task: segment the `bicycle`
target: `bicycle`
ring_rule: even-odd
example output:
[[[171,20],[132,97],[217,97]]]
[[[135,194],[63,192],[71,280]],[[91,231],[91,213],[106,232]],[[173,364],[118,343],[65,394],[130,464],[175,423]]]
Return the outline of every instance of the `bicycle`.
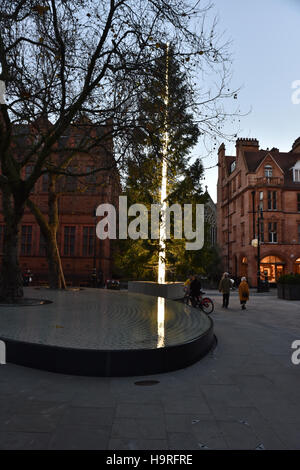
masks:
[[[214,310],[214,304],[212,300],[208,297],[202,297],[205,293],[206,292],[201,292],[199,296],[200,297],[193,297],[189,294],[184,295],[184,303],[185,303],[192,306],[196,308],[200,308],[204,313],[208,315],[212,313]]]

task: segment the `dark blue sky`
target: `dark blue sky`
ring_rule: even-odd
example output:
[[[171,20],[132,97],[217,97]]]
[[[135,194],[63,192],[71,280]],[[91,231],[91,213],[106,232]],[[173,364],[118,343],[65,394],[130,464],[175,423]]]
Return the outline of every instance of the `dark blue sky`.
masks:
[[[296,105],[292,103],[292,83],[300,78],[300,0],[214,0],[214,10],[219,16],[219,30],[225,30],[227,36],[233,40],[231,48],[234,59],[232,84],[236,87],[242,86],[238,101],[242,110],[246,111],[252,108],[252,112],[248,116],[241,118],[239,137],[254,137],[259,140],[261,148],[276,147],[283,151],[289,151],[295,139],[300,136],[300,104]],[[216,201],[216,188],[217,170],[211,170],[206,172],[206,182],[212,197]],[[216,163],[217,155],[204,160],[205,167]],[[225,143],[228,154],[234,154],[235,148],[234,143]]]

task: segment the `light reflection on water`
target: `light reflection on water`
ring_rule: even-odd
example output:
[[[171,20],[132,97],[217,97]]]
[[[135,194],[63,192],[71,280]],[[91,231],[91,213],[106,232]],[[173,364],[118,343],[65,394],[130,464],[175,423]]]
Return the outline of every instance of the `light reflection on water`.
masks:
[[[165,298],[159,297],[158,296],[157,303],[157,348],[161,348],[165,346]]]

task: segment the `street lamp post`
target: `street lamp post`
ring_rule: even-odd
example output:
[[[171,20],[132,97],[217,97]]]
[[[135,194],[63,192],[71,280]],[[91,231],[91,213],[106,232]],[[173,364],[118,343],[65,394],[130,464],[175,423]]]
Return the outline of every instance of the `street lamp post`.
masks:
[[[252,216],[253,232],[253,239],[255,239],[255,191],[253,191],[251,192],[252,198]]]
[[[257,292],[260,292],[260,244],[261,242],[260,237],[261,239],[260,230],[260,225],[262,220],[263,222],[263,209],[258,207],[257,214]]]
[[[94,261],[93,266],[95,272],[97,268],[96,263],[97,252],[96,251],[96,227],[97,219],[96,212],[96,208],[95,208],[93,213],[94,217],[95,228],[93,241],[94,243],[94,247],[93,245],[94,251]]]

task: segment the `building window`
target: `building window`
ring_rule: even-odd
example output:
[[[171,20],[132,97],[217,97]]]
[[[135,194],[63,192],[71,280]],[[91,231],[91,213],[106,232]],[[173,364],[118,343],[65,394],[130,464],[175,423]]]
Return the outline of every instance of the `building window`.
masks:
[[[234,193],[236,190],[236,178],[233,178],[232,183],[232,192]]]
[[[65,191],[68,192],[73,192],[77,190],[77,178],[74,176],[66,176],[65,181]],[[69,173],[76,173],[76,170],[72,167],[68,167],[68,168],[66,171]]]
[[[0,225],[0,253],[3,253],[4,241],[5,225]]]
[[[266,165],[265,168],[265,177],[270,178],[272,177],[273,173],[273,169],[271,165]]]
[[[32,245],[32,226],[30,225],[24,225],[22,226],[21,235],[21,255],[31,255]]]
[[[95,233],[95,227],[91,226],[93,227],[83,227],[83,251],[82,249],[83,256],[93,256],[94,254]]]
[[[297,209],[299,213],[300,211],[300,193],[298,193],[297,196]]]
[[[273,222],[269,223],[268,224],[269,242],[270,243],[277,243],[278,239],[277,238],[277,223]]]
[[[268,210],[277,210],[277,195],[276,191],[268,191]]]
[[[233,229],[233,240],[235,243],[236,239],[236,226],[234,226]]]
[[[236,161],[233,161],[231,164],[230,169],[230,173],[231,173],[235,170],[236,166]]]
[[[211,246],[215,246],[216,244],[217,239],[216,232],[216,226],[212,225],[211,226],[210,230]]]
[[[241,226],[241,246],[245,246],[245,223],[242,223]]]
[[[300,224],[298,224],[298,243],[300,243]]]
[[[96,188],[97,179],[97,175],[96,173],[92,173],[92,174],[86,176],[86,180],[87,190],[89,192],[95,192]],[[86,169],[86,173],[90,173],[90,172],[95,170],[95,167],[87,166]]]
[[[49,186],[49,177],[48,173],[45,173],[42,178],[42,192],[48,192]]]
[[[76,227],[74,226],[65,226],[64,229],[64,255],[67,256],[73,256],[75,252],[75,231]]]
[[[277,192],[273,192],[273,210],[277,210]]]
[[[46,256],[46,242],[45,238],[41,232],[40,232],[39,249],[39,255],[42,256]]]
[[[259,209],[262,210],[263,210],[263,191],[260,191],[259,196]]]
[[[25,168],[25,180],[26,180],[30,177],[32,173],[34,168],[33,165],[27,165]],[[32,188],[30,192],[32,193],[34,192],[34,188]]]
[[[293,174],[294,178],[293,179],[294,182],[300,182],[300,169],[294,169]]]
[[[241,216],[244,216],[244,194],[242,194],[241,197]]]

